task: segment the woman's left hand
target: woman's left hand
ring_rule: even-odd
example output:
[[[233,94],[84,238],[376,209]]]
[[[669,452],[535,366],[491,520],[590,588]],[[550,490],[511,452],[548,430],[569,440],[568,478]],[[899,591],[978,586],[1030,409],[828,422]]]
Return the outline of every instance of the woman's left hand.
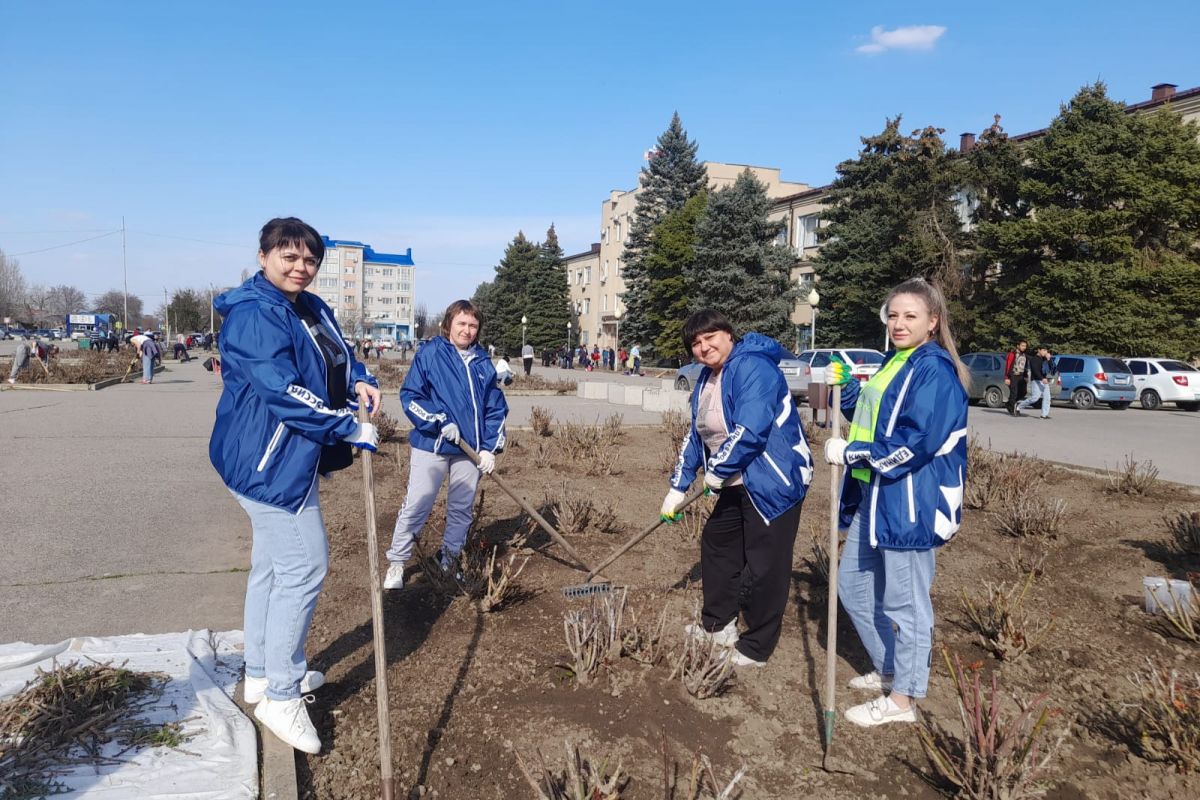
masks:
[[[360,381],[355,384],[355,388],[358,398],[358,402],[368,409],[370,417],[374,417],[377,414],[380,408],[382,397],[381,391],[377,388],[364,381]]]

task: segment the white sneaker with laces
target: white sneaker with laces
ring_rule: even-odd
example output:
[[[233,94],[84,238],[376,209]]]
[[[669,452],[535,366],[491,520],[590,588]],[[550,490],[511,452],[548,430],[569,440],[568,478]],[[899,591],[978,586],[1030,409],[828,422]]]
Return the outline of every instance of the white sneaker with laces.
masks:
[[[731,661],[735,667],[753,667],[760,668],[766,666],[767,661],[757,661],[745,655],[735,648],[732,650]]]
[[[729,622],[723,629],[713,632],[705,630],[700,624],[692,623],[685,626],[685,635],[691,638],[695,638],[714,643],[723,647],[734,647],[739,639],[735,619]]]
[[[268,686],[268,679],[264,677],[259,678],[245,675],[243,696],[245,702],[252,705],[260,702],[264,699],[266,690]],[[307,671],[300,684],[300,693],[306,694],[325,685],[325,676],[320,671]]]
[[[266,698],[255,707],[254,716],[279,739],[295,749],[311,754],[320,753],[321,743],[307,712],[306,704],[313,701],[311,694],[302,697],[284,701],[279,701]]]
[[[876,670],[870,673],[852,678],[847,684],[851,689],[877,691],[882,693],[891,691],[893,684],[893,680],[891,676],[885,677],[881,676]]]
[[[889,698],[882,696],[874,700],[847,709],[844,715],[847,720],[862,727],[871,727],[891,722],[916,722],[915,707],[910,703],[908,708],[902,709]]]
[[[400,564],[391,564],[388,569],[383,582],[383,588],[387,590],[392,590],[401,589],[404,584],[404,566]]]

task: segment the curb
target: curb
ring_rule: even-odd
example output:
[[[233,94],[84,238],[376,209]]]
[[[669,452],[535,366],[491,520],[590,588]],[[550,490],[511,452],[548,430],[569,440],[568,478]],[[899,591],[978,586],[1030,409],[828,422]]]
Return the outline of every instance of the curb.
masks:
[[[95,391],[121,384],[125,381],[125,377],[114,377],[90,384],[10,384],[4,383],[0,388],[2,390],[50,391],[69,392]],[[154,367],[153,375],[157,375],[167,370],[165,366]]]
[[[254,726],[258,735],[260,757],[259,761],[260,797],[264,800],[298,800],[298,785],[296,773],[296,751],[265,730],[253,714],[253,708],[243,701],[244,681],[238,681],[234,700],[237,705]]]

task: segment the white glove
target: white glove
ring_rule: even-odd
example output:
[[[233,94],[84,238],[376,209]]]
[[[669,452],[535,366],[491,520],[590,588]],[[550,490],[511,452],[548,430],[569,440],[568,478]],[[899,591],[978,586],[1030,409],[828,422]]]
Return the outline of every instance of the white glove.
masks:
[[[356,429],[348,436],[344,440],[348,442],[354,447],[371,451],[377,451],[379,440],[378,430],[374,423],[358,423]]]
[[[672,488],[665,497],[661,508],[660,517],[663,521],[670,522],[677,521],[681,516],[679,509],[685,498],[685,494],[678,490]]]
[[[839,438],[831,438],[826,441],[824,452],[827,463],[835,465],[843,465],[846,463],[845,458],[845,453],[848,443],[845,439]]]
[[[460,439],[460,432],[456,423],[451,422],[442,426],[440,433],[441,437],[452,444],[457,444]]]
[[[705,472],[704,477],[704,483],[711,493],[718,493],[723,487],[724,479],[719,477],[714,474],[709,472]]]
[[[495,466],[495,454],[489,451],[480,451],[478,454],[479,459],[478,468],[482,474],[490,474],[493,470]]]

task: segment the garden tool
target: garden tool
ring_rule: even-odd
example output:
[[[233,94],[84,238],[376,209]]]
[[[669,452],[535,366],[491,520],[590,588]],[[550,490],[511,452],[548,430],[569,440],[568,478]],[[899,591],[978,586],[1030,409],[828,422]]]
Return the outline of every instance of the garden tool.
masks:
[[[364,490],[367,525],[367,546],[369,566],[368,584],[370,591],[376,679],[377,708],[381,770],[381,797],[385,800],[393,800],[394,785],[392,765],[387,678],[386,648],[382,604],[382,591],[379,579],[379,559],[375,507],[372,455],[371,450],[363,449],[360,456],[362,461],[364,474]],[[359,406],[359,422],[369,422],[369,414],[365,402]]]
[[[824,738],[825,746],[821,767],[827,771],[832,771],[829,761],[836,715],[835,697],[836,687],[836,668],[837,616],[838,602],[837,589],[839,558],[839,505],[841,465],[830,465],[831,476],[829,520],[829,567],[828,572],[829,586],[828,590],[825,705],[824,712]],[[828,415],[829,430],[832,438],[840,438],[841,406],[841,385],[834,385]]]
[[[584,570],[591,570],[577,552],[559,532],[523,498],[518,495],[510,486],[493,471],[488,474],[504,492],[508,494],[555,542],[559,544],[576,563],[580,567]],[[461,438],[456,444],[477,466],[480,462],[478,453]]]
[[[138,366],[140,362],[140,357],[135,355],[131,361],[121,381],[121,384],[125,382],[136,366]]]
[[[591,582],[601,570],[607,567],[655,531],[666,521],[665,517],[661,517],[619,548],[588,574],[583,585],[563,588],[562,593],[568,597],[582,597],[594,594],[601,594],[610,592],[612,588],[610,583],[591,584]],[[686,495],[678,509],[677,513],[682,511],[693,502],[704,494],[705,487],[702,482],[693,491]]]

